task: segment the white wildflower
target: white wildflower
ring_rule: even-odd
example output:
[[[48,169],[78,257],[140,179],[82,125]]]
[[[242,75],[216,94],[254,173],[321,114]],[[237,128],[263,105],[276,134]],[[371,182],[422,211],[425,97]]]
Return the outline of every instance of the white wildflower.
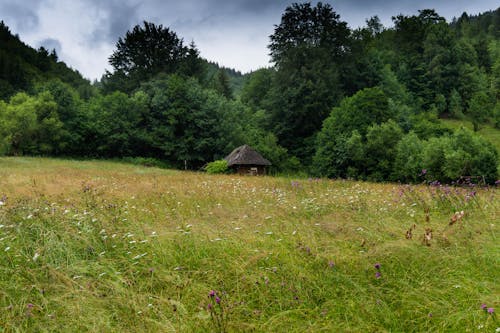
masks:
[[[40,255],[40,254],[36,252],[33,257],[32,260],[35,261],[37,260]]]
[[[134,257],[133,256],[133,260],[137,260],[147,255],[147,253],[142,253],[144,254],[140,254]]]

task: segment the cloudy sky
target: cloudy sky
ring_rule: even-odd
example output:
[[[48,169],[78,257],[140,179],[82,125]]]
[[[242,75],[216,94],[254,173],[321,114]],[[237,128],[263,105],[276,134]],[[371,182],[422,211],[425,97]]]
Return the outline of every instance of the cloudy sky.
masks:
[[[61,0],[0,0],[0,18],[25,42],[34,47],[44,46],[49,49],[56,49],[60,59],[79,71],[89,79],[99,78],[109,66],[106,59],[112,54],[116,40],[134,26],[145,20],[169,27],[187,42],[194,40],[204,58],[217,62],[222,65],[246,72],[267,66],[269,60],[267,46],[275,24],[279,24],[281,16],[286,6],[295,1],[273,0]],[[418,9],[433,8],[440,14],[449,20],[465,11],[473,14],[498,8],[498,0],[359,0],[338,0],[334,1],[323,1],[331,4],[336,12],[352,27],[362,26],[366,18],[378,15],[386,27],[391,25],[391,16],[399,14],[416,14]]]

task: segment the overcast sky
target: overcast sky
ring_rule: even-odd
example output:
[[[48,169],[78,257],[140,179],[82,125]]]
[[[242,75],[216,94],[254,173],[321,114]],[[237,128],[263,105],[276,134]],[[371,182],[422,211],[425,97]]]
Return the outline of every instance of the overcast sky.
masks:
[[[135,25],[145,20],[169,27],[188,43],[193,39],[204,58],[241,71],[246,72],[267,66],[269,60],[267,46],[275,25],[280,23],[281,14],[290,3],[299,1],[266,0],[56,0],[0,0],[0,17],[23,41],[36,48],[43,46],[49,49],[56,49],[60,59],[90,79],[100,78],[106,69],[110,68],[107,62],[114,49],[117,40]],[[454,16],[459,17],[464,11],[474,14],[498,8],[498,0],[421,0],[339,0],[322,2],[331,4],[336,12],[352,27],[363,26],[366,18],[377,14],[385,26],[391,26],[391,16],[399,14],[416,14],[418,9],[433,8],[441,15],[450,20]]]

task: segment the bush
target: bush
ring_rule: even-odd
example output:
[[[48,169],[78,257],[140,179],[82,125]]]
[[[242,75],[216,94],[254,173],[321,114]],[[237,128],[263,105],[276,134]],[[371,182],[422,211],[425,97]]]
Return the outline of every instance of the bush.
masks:
[[[227,161],[225,160],[216,160],[218,161],[211,162],[206,165],[205,170],[208,174],[220,174],[227,173],[228,169]]]

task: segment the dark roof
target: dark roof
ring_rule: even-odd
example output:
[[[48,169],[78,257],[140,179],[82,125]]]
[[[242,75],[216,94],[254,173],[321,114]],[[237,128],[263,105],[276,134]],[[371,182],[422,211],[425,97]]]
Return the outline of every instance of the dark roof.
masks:
[[[234,165],[259,165],[268,166],[272,165],[268,160],[264,158],[256,151],[248,145],[243,145],[233,150],[225,159],[230,167]]]

